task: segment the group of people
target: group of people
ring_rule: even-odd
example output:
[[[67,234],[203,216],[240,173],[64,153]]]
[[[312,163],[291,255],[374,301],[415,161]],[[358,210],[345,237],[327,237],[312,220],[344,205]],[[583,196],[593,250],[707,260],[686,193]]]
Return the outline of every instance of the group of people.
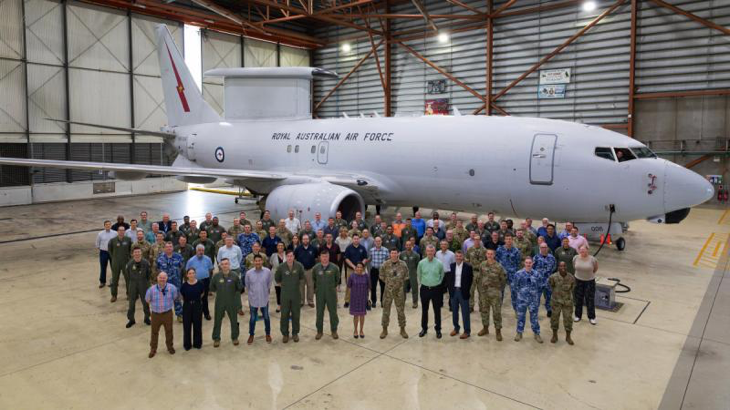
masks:
[[[186,215],[180,225],[164,213],[161,221],[152,223],[145,211],[127,223],[122,215],[115,222],[106,221],[96,240],[100,264],[99,288],[106,287],[107,265],[111,264],[111,303],[117,300],[120,277],[124,278],[126,296],[128,300],[127,329],[135,325],[136,299],[141,300],[145,323],[151,326],[150,359],[157,353],[159,328],[164,328],[168,352],[173,354],[173,315],[184,325],[184,349],[202,348],[202,319],[214,320],[213,335],[214,347],[220,347],[222,320],[228,315],[233,345],[239,345],[238,316],[244,316],[242,294],[247,294],[250,315],[248,344],[252,344],[259,315],[263,318],[266,341],[272,343],[268,300],[274,286],[283,343],[299,341],[300,313],[305,304],[316,309],[316,340],[323,338],[324,314],[327,309],[332,339],[338,339],[338,292],[345,286],[344,305],[353,317],[353,338],[364,338],[364,317],[380,302],[383,309],[380,338],[387,338],[391,311],[394,304],[401,336],[408,339],[404,309],[408,292],[415,310],[421,302],[421,338],[429,329],[429,308],[433,308],[435,337],[441,338],[441,311],[446,297],[454,328],[450,334],[467,340],[471,335],[470,315],[478,305],[482,323],[478,336],[489,335],[490,318],[498,341],[502,341],[502,308],[505,290],[509,286],[512,307],[517,315],[516,342],[522,338],[528,311],[535,340],[542,344],[538,315],[542,296],[553,333],[551,342],[556,344],[561,314],[567,342],[572,345],[572,324],[581,320],[584,304],[591,324],[596,325],[594,301],[597,260],[588,253],[588,242],[569,221],[561,233],[545,218],[537,230],[529,217],[517,227],[510,218],[497,222],[492,212],[484,222],[474,215],[466,226],[453,212],[448,221],[442,221],[437,211],[426,221],[417,210],[412,218],[403,218],[399,212],[390,224],[377,215],[369,226],[359,211],[349,223],[339,212],[325,222],[319,213],[302,224],[292,209],[284,220],[273,221],[268,210],[255,224],[242,211],[227,230],[210,212],[199,226]],[[208,298],[215,293],[214,313],[210,315]]]

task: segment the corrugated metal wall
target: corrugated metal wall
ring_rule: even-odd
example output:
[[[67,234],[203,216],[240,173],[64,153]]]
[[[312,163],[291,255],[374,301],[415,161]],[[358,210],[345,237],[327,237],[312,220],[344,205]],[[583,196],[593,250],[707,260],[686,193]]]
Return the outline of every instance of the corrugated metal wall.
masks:
[[[182,46],[182,32],[180,24],[74,2],[65,3],[52,0],[5,0],[0,3],[0,121],[0,150],[10,156],[30,156],[34,158],[116,162],[130,162],[133,155],[136,164],[161,164],[168,161],[163,157],[160,137],[135,136],[133,145],[130,133],[102,131],[91,127],[72,126],[68,134],[65,125],[45,120],[47,118],[68,119],[78,121],[156,130],[166,123],[154,34],[154,24],[167,23],[178,45]],[[38,168],[31,179],[35,183],[104,179],[104,174]],[[3,166],[0,170],[0,186],[27,185],[31,182],[26,168]],[[68,72],[63,68],[67,60]]]
[[[630,43],[630,2],[626,2],[540,69],[571,68],[572,80],[563,99],[537,99],[539,72],[533,73],[495,102],[511,115],[545,117],[595,124],[623,124],[627,123]],[[637,59],[637,92],[647,92],[730,87],[730,54],[727,41],[720,33],[648,2],[641,2]],[[494,68],[493,87],[495,95],[615,2],[604,0],[597,2],[598,8],[591,12],[583,11],[580,4],[555,10],[496,19],[494,29]],[[451,107],[457,106],[462,113],[470,112],[483,104],[467,90],[447,80],[446,94],[427,94],[427,80],[446,78],[400,47],[393,44],[392,102],[394,115],[417,115],[423,113],[426,99],[448,98]],[[453,33],[444,44],[434,37],[405,42],[414,50],[438,65],[482,95],[486,94],[486,29],[479,29],[460,33]],[[321,106],[317,116],[326,117],[383,109],[383,95],[372,58]],[[314,52],[314,65],[346,74],[370,49],[369,39],[343,40]],[[670,2],[726,27],[730,21],[730,1],[709,0],[705,1],[674,1]],[[471,14],[468,10],[443,1],[427,0],[425,4],[430,14]],[[393,20],[392,31],[412,30],[428,33],[422,20]],[[355,30],[329,27],[318,31],[318,36],[344,39],[358,35]],[[320,101],[336,84],[335,80],[315,81],[315,102]],[[543,0],[522,0],[508,10],[551,3]],[[419,13],[411,4],[407,3],[392,8],[393,13]],[[486,12],[486,1],[463,1],[475,8]],[[343,43],[351,45],[351,53],[343,52]],[[507,2],[495,1],[494,10]]]
[[[202,66],[203,72],[216,68],[253,67],[301,66],[310,66],[309,51],[275,44],[238,36],[209,31],[202,31]],[[203,77],[203,94],[205,99],[220,115],[224,115],[224,94],[223,79],[219,77]]]

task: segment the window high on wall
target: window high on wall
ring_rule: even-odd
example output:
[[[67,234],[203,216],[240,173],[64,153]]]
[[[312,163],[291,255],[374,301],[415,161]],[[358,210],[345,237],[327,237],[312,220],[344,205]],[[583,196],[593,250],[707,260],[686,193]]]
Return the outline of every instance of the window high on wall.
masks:
[[[185,24],[184,27],[184,55],[185,61],[199,89],[202,89],[202,73],[201,50],[201,32],[199,27],[189,25]]]

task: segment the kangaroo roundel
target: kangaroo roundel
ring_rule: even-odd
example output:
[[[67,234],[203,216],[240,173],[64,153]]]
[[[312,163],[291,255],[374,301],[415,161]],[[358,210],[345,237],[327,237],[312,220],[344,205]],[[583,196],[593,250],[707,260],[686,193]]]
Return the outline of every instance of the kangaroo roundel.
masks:
[[[222,147],[218,147],[215,151],[215,157],[217,161],[221,163],[223,162],[225,158],[225,154],[223,149]]]

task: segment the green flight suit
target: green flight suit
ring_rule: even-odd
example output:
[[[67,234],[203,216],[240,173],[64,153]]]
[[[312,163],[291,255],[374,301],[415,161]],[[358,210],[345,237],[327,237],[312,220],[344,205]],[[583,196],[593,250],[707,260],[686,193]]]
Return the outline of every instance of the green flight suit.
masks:
[[[193,249],[196,249],[199,244],[202,244],[204,247],[204,255],[208,256],[214,264],[216,260],[215,247],[215,243],[208,238],[204,243],[201,239],[196,240],[192,245]]]
[[[115,298],[117,295],[119,278],[121,273],[124,277],[125,281],[125,294],[129,297],[129,276],[125,268],[127,263],[131,257],[132,243],[131,239],[125,236],[121,239],[117,235],[109,241],[108,250],[110,257],[112,273],[111,294]]]
[[[301,302],[300,283],[304,281],[305,271],[301,263],[294,261],[291,269],[286,262],[278,265],[275,275],[275,282],[281,285],[281,318],[280,325],[282,336],[289,336],[289,319],[291,316],[292,326],[292,335],[298,335],[300,328],[300,316]]]
[[[328,311],[331,331],[336,333],[339,322],[337,312],[337,292],[336,288],[340,281],[340,271],[334,263],[330,262],[326,267],[318,262],[312,269],[312,273],[314,280],[314,289],[316,300],[316,327],[318,333],[322,333],[325,307]]]
[[[238,275],[232,272],[226,274],[219,272],[213,276],[210,282],[210,291],[216,293],[215,300],[214,324],[212,337],[215,342],[220,340],[221,325],[224,315],[228,315],[230,322],[232,340],[237,340],[239,335],[239,326],[237,318],[237,313],[240,303],[240,295],[242,287],[242,283]]]
[[[418,264],[421,260],[421,256],[417,253],[411,250],[411,251],[406,250],[400,253],[399,259],[405,262],[408,268],[409,279],[406,283],[410,284],[410,290],[412,293],[412,297],[413,303],[415,306],[418,302],[419,294],[418,278],[417,271]],[[404,289],[408,286],[404,282]]]
[[[129,295],[129,302],[127,316],[129,321],[135,321],[135,307],[137,298],[141,299],[145,320],[150,320],[150,312],[148,304],[145,299],[147,289],[149,288],[152,274],[151,270],[151,266],[147,260],[143,258],[138,263],[132,259],[125,265],[126,275],[129,279],[128,285]]]
[[[553,254],[556,259],[556,268],[561,261],[566,263],[566,269],[570,274],[575,274],[575,271],[573,262],[573,258],[579,254],[574,248],[570,247],[566,249],[562,246],[557,248]]]
[[[174,253],[180,254],[183,258],[182,277],[185,278],[186,276],[186,266],[188,261],[191,257],[195,255],[195,251],[191,245],[187,244],[186,243],[185,247],[178,245],[174,246]]]

